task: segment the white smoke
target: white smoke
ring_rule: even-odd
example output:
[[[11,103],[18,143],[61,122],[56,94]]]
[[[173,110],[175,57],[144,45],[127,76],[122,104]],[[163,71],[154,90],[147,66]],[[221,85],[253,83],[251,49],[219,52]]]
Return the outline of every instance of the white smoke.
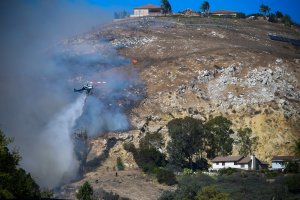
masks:
[[[56,115],[52,121],[50,121],[46,128],[40,136],[37,142],[32,144],[32,150],[31,159],[27,161],[24,165],[31,169],[33,177],[37,178],[38,182],[41,182],[49,187],[54,187],[62,183],[62,179],[64,183],[72,180],[77,173],[79,163],[76,158],[73,149],[73,143],[71,137],[72,132],[78,118],[82,115],[85,102],[87,95],[83,93],[73,104],[69,105]],[[39,162],[40,158],[44,158],[43,162]]]

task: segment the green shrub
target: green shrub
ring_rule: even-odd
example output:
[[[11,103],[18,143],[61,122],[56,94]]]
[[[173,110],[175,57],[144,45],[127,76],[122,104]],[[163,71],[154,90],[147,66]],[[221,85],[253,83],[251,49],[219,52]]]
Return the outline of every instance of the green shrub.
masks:
[[[245,13],[239,12],[238,14],[237,12],[236,18],[245,19],[246,17]]]
[[[122,159],[119,157],[117,157],[117,162],[116,166],[118,170],[124,170],[125,167],[124,166]]]
[[[192,170],[188,168],[184,168],[183,173],[183,175],[192,175],[193,174],[193,170]]]
[[[93,189],[91,185],[86,181],[80,188],[78,193],[76,195],[77,199],[82,200],[92,200],[93,193]]]
[[[168,170],[162,169],[157,172],[156,177],[159,183],[164,183],[168,185],[173,185],[177,183],[176,177],[175,176],[173,172]]]
[[[269,170],[265,172],[266,177],[269,178],[274,178],[278,175],[278,171],[269,171]]]
[[[126,141],[123,145],[123,148],[127,151],[132,153],[136,151],[136,149],[133,143],[127,142]]]
[[[200,190],[199,190],[195,199],[198,200],[229,200],[229,194],[227,193],[223,193],[216,190],[215,186],[208,186],[204,187]]]
[[[228,176],[238,171],[237,170],[237,169],[232,168],[228,167],[230,168],[225,168],[218,170],[219,175],[222,175],[220,176],[224,175],[228,175]]]
[[[286,163],[285,168],[285,172],[290,173],[298,173],[299,171],[299,165],[297,161],[290,161]]]
[[[170,191],[166,191],[162,193],[162,195],[157,199],[160,200],[174,200],[175,198],[175,193]]]

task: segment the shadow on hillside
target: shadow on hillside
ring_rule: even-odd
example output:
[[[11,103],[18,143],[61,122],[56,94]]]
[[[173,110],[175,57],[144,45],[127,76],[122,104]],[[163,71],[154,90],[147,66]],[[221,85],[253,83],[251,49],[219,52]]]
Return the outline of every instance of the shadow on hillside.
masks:
[[[97,157],[96,157],[92,160],[89,161],[85,163],[84,167],[84,171],[87,172],[93,171],[94,170],[102,164],[108,158],[110,150],[112,149],[117,142],[118,140],[115,138],[109,138],[107,141],[107,145],[105,149],[101,155]]]

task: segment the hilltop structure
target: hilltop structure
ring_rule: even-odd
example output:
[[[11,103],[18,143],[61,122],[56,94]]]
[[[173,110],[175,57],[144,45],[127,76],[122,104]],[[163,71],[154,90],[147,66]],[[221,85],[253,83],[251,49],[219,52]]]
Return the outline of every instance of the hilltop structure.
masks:
[[[232,18],[230,17],[235,17],[237,16],[237,12],[225,10],[217,10],[210,13],[211,16],[225,17]]]
[[[152,4],[148,4],[146,5],[134,8],[134,14],[129,17],[136,17],[153,16],[157,16],[161,15],[161,8],[162,7],[158,6]]]

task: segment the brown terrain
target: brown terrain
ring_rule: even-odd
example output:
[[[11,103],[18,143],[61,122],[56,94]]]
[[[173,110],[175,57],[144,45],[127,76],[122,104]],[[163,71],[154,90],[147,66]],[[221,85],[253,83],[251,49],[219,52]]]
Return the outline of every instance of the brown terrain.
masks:
[[[191,18],[165,18],[149,18],[131,19],[115,22],[85,36],[83,40],[90,40],[105,38],[112,45],[118,48],[121,55],[136,60],[135,64],[130,65],[130,70],[126,68],[114,69],[120,73],[124,73],[129,75],[135,71],[145,87],[145,94],[142,100],[136,105],[128,110],[128,114],[132,127],[130,131],[119,133],[111,133],[89,140],[90,149],[87,159],[87,171],[82,180],[66,185],[59,196],[63,197],[74,198],[74,192],[86,180],[93,184],[94,190],[101,188],[108,192],[112,192],[131,199],[156,199],[165,190],[171,190],[175,188],[158,184],[154,178],[146,176],[138,169],[131,153],[126,152],[121,145],[126,141],[131,141],[137,146],[140,138],[144,136],[145,132],[160,132],[168,142],[168,133],[166,125],[172,118],[191,116],[205,121],[214,116],[222,115],[232,120],[234,130],[246,127],[252,128],[253,136],[258,136],[259,142],[255,153],[258,158],[270,162],[273,155],[291,155],[293,141],[300,137],[300,48],[287,43],[269,40],[268,33],[281,35],[293,39],[300,39],[300,29],[259,20]],[[121,157],[125,165],[125,171],[120,171],[116,178],[115,171],[116,157]],[[238,153],[234,146],[234,156]]]

